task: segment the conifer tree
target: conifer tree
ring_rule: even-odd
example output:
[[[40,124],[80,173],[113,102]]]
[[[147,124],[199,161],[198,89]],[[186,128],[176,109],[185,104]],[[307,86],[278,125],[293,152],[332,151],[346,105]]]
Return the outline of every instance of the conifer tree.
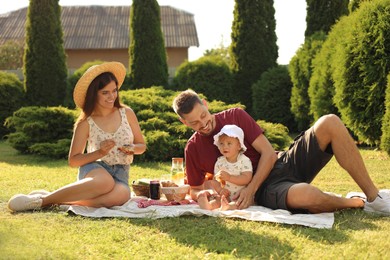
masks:
[[[55,106],[63,104],[66,92],[67,80],[67,70],[64,46],[63,45],[63,33],[61,23],[61,9],[57,0],[35,0],[30,2],[28,10],[26,26],[26,46],[24,54],[24,85],[27,100],[30,105],[47,106]]]
[[[306,21],[307,25],[305,35],[307,37],[312,35],[316,32],[321,31],[327,35],[333,25],[338,21],[341,16],[348,14],[348,8],[349,0],[307,0],[307,12]]]
[[[249,111],[252,109],[252,96],[251,87],[260,77],[262,73],[277,65],[276,61],[278,56],[278,48],[276,44],[276,35],[275,31],[276,23],[274,15],[275,11],[273,4],[273,0],[236,0],[235,4],[231,38],[232,38],[231,49],[231,65],[234,75],[234,90],[237,96],[237,100],[246,106]]]
[[[160,12],[160,8],[156,0],[133,0],[133,2],[130,14],[130,41],[129,54],[130,58],[129,65],[129,72],[134,88],[145,88],[153,86],[166,86],[168,81],[168,70],[164,39],[161,29]]]

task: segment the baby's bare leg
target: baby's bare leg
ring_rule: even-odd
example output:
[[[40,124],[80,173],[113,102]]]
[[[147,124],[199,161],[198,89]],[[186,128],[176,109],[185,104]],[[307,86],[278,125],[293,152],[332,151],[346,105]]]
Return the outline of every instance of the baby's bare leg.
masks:
[[[209,199],[206,194],[200,194],[198,198],[198,204],[201,209],[213,210],[219,208],[221,205],[220,199],[216,198],[212,199],[209,201]]]
[[[225,196],[222,196],[221,199],[221,205],[220,210],[224,211],[225,210],[233,210],[237,209],[237,206],[235,202],[234,201],[230,202],[228,200]]]

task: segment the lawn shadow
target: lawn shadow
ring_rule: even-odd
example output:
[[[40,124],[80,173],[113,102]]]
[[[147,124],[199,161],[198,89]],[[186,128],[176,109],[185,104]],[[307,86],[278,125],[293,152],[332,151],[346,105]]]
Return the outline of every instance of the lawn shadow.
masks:
[[[275,257],[285,257],[292,254],[294,248],[288,242],[280,240],[278,237],[266,234],[261,234],[245,230],[239,226],[244,220],[238,220],[236,225],[228,227],[224,219],[220,218],[188,216],[182,216],[179,218],[169,218],[154,220],[136,220],[134,219],[130,220],[132,224],[157,228],[162,232],[167,234],[176,241],[188,247],[194,247],[206,251],[206,254],[211,253],[228,255],[240,258],[259,258],[269,259]]]
[[[351,230],[372,230],[377,228],[367,217],[363,210],[350,209],[346,209],[335,213],[335,221],[332,229],[314,229],[298,226],[292,229],[293,233],[303,236],[313,241],[327,244],[344,243],[349,241],[350,239]]]

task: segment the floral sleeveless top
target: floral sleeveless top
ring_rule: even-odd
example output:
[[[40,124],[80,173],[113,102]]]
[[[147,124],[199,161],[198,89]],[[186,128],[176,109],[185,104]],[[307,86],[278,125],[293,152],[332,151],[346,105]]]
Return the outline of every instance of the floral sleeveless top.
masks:
[[[87,152],[93,152],[100,149],[100,143],[105,140],[112,139],[116,142],[116,146],[112,148],[110,152],[99,160],[100,160],[110,165],[120,164],[122,165],[126,164],[127,165],[132,163],[133,159],[133,155],[127,155],[119,151],[117,148],[127,144],[132,144],[134,140],[134,136],[131,128],[127,120],[125,108],[120,108],[119,110],[121,117],[121,123],[118,129],[113,133],[109,133],[102,130],[94,121],[91,117],[88,117],[87,120],[89,124],[89,135],[88,139]]]

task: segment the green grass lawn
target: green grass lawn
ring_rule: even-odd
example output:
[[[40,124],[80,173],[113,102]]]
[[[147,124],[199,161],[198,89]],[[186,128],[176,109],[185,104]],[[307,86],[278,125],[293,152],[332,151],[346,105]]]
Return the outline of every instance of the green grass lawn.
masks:
[[[335,213],[335,222],[332,229],[317,229],[300,226],[248,221],[236,219],[190,216],[155,220],[145,219],[111,218],[95,219],[69,215],[55,209],[13,214],[8,211],[6,205],[9,198],[16,193],[27,193],[35,189],[53,190],[76,180],[77,169],[70,168],[64,160],[53,161],[33,156],[20,155],[5,143],[0,141],[0,259],[147,259],[151,258],[164,259],[304,259],[390,259],[390,217],[381,217],[366,213],[361,210],[346,210]],[[358,187],[333,159],[315,180],[314,184],[324,190],[338,193],[344,196],[350,191],[360,191]],[[374,181],[380,189],[390,188],[390,160],[384,152],[371,150],[360,150]],[[146,163],[138,164],[136,158],[130,174],[130,179],[158,177],[169,172],[170,163]]]

